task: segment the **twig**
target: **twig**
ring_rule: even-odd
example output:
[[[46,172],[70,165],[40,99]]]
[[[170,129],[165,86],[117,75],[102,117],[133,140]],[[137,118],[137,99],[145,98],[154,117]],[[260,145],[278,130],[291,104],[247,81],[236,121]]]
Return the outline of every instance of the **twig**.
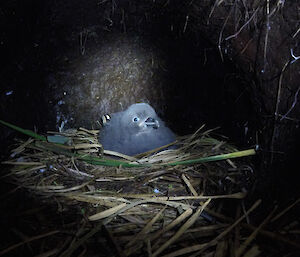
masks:
[[[300,202],[300,198],[298,199],[292,204],[285,209],[273,218],[271,221],[272,222],[276,221],[278,219],[282,216],[292,208]]]
[[[151,241],[156,239],[157,238],[161,235],[165,233],[170,230],[192,214],[192,208],[188,209],[178,217],[167,225],[160,230],[155,233],[151,236],[150,237]]]
[[[87,40],[87,38],[89,33],[87,29],[85,29],[81,32],[80,33],[80,51],[81,55],[84,55],[85,53],[86,48],[85,47]]]
[[[90,181],[88,182],[80,184],[82,185],[78,185],[68,188],[64,188],[64,186],[29,186],[25,188],[27,188],[35,190],[38,190],[42,192],[53,193],[64,193],[78,190],[84,187],[90,183]]]
[[[195,256],[199,256],[205,250],[212,246],[216,245],[220,240],[221,239],[224,237],[233,229],[248,215],[253,211],[260,205],[261,201],[260,199],[258,200],[257,200],[247,212],[237,220],[230,226],[221,233],[216,237],[212,240],[206,244],[206,246],[201,249],[201,250],[197,252]]]
[[[224,62],[224,60],[221,47],[221,43],[223,35],[223,34],[225,27],[226,26],[230,16],[231,16],[232,11],[233,13],[235,2],[236,4],[236,0],[235,1],[234,5],[231,8],[228,15],[225,20],[223,24],[222,28],[219,35],[218,46],[219,51],[221,58],[222,62]]]
[[[61,250],[57,248],[53,248],[55,249],[52,249],[48,251],[46,251],[40,254],[35,256],[36,257],[44,257],[57,256],[57,253]]]
[[[259,234],[268,238],[272,240],[275,240],[279,242],[284,243],[295,248],[300,249],[300,246],[298,242],[292,241],[278,234],[265,230],[261,229],[259,232]],[[206,209],[206,213],[207,211],[209,214],[222,220],[229,223],[235,221],[231,218],[229,218],[219,213],[217,213],[209,209]],[[241,223],[241,226],[246,229],[249,230],[253,231],[256,230],[256,227],[252,225],[244,223]]]
[[[143,238],[151,229],[153,225],[160,217],[165,210],[166,208],[166,206],[160,210],[146,225],[139,233],[135,235],[133,239],[130,242],[129,241],[125,247],[126,249],[130,247],[136,243],[139,240],[143,239]]]
[[[282,83],[283,75],[287,67],[290,62],[291,61],[287,61],[284,65],[281,71],[279,80],[278,85],[277,94],[277,98],[275,110],[275,114],[274,112],[275,117],[277,116],[280,102],[281,93]]]
[[[202,206],[198,207],[197,211],[188,219],[184,225],[180,227],[180,228],[173,237],[172,237],[166,242],[157,250],[153,253],[152,257],[156,257],[157,256],[163,251],[176,241],[187,229],[193,225],[207,205],[209,204],[210,200],[209,198]]]
[[[146,241],[147,247],[147,252],[149,257],[153,256],[152,255],[152,249],[150,239],[147,239],[147,243]]]
[[[295,38],[300,31],[300,27],[299,27],[292,37],[293,38]]]
[[[258,7],[249,19],[236,33],[225,38],[226,41],[232,38],[236,38],[241,32],[252,20],[255,16],[259,9],[259,7]]]
[[[114,237],[110,230],[109,230],[104,224],[102,228],[106,233],[108,238],[112,243],[117,252],[118,256],[121,257],[125,257],[125,255],[122,251],[122,250],[117,242],[117,241]]]
[[[237,193],[220,195],[196,196],[176,196],[164,197],[166,196],[158,197],[154,197],[151,195],[147,196],[143,196],[138,194],[131,194],[125,195],[119,194],[119,196],[123,196],[127,198],[136,198],[141,199],[148,200],[152,202],[168,201],[172,201],[191,200],[198,200],[217,199],[229,198],[232,199],[243,199],[246,195],[246,193],[244,192],[239,192]]]
[[[205,247],[206,246],[205,242],[204,244],[200,244],[194,245],[188,247],[182,248],[179,250],[177,250],[168,254],[161,256],[164,257],[173,257],[185,255],[193,252],[198,251]]]
[[[60,255],[60,257],[67,257],[71,256],[73,252],[77,249],[85,242],[95,234],[99,231],[100,231],[103,225],[104,224],[100,223],[98,225],[91,230],[85,235],[76,242],[70,246],[67,250]]]
[[[198,196],[197,192],[196,191],[188,179],[184,174],[182,174],[182,178],[185,183],[191,192],[194,196]]]
[[[264,221],[258,226],[244,242],[241,246],[237,249],[235,257],[240,257],[247,247],[256,237],[259,232],[262,228],[262,227],[266,225],[273,215],[276,209],[277,208],[274,208]]]
[[[272,134],[272,136],[270,148],[271,154],[271,158],[270,162],[273,163],[274,151],[274,144],[276,135],[277,125],[276,123],[278,112],[280,101],[281,94],[282,84],[283,75],[290,62],[291,61],[287,61],[284,65],[281,71],[278,83],[277,95],[275,108],[274,117],[274,124]]]
[[[299,59],[300,59],[300,56],[295,56],[293,52],[293,49],[291,48],[290,50],[292,58],[293,56],[293,61],[292,59],[291,64],[295,62]]]
[[[292,104],[292,105],[286,113],[286,114],[283,115],[280,120],[281,121],[287,117],[288,115],[294,108],[297,103],[298,99],[298,95],[300,90],[300,86],[299,86],[295,94],[293,103]]]
[[[286,116],[285,119],[298,123],[300,122],[300,119],[293,118],[289,117]],[[279,114],[278,113],[278,117],[283,117],[283,115]]]
[[[270,5],[269,0],[265,0],[267,1],[266,12],[266,32],[265,36],[264,51],[264,64],[263,71],[265,72],[267,60],[266,62],[267,51],[268,39],[268,38],[270,27]]]
[[[186,15],[185,24],[183,29],[183,33],[185,33],[187,26],[189,18],[189,15]]]
[[[207,25],[209,25],[209,21],[216,7],[216,6],[220,4],[220,2],[222,2],[222,0],[220,1],[221,0],[215,0],[215,2],[208,16],[207,21]]]
[[[246,209],[244,201],[243,200],[241,204],[243,212],[246,213]],[[249,225],[250,222],[249,217],[250,216],[246,215],[246,221]]]
[[[115,0],[111,0],[111,11],[112,15],[113,15],[116,8],[117,8],[117,4],[116,4]]]
[[[252,38],[250,39],[249,39],[245,46],[241,51],[240,54],[243,55],[243,54],[253,40],[253,38]]]
[[[23,245],[36,240],[53,235],[58,233],[61,231],[56,230],[54,231],[53,231],[40,235],[32,237],[27,239],[22,242],[15,244],[5,249],[0,252],[0,256],[5,254]]]
[[[258,245],[255,245],[249,249],[243,256],[244,257],[253,257],[260,256],[261,252]]]
[[[234,242],[233,240],[234,249],[238,249],[240,247],[241,241],[240,243],[241,237],[240,239],[241,233],[241,228],[240,224],[236,226],[234,233]],[[241,215],[241,205],[238,205],[236,211],[235,219],[238,219]]]
[[[122,204],[117,205],[104,211],[100,212],[88,217],[89,220],[92,221],[98,220],[101,219],[106,218],[113,214],[119,210],[125,207],[126,205],[126,203],[122,203]]]

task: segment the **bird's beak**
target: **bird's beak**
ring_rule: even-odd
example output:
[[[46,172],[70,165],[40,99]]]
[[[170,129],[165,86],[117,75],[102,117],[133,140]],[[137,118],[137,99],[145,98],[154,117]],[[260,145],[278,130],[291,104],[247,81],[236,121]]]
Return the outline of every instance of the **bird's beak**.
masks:
[[[144,125],[147,127],[151,127],[157,129],[159,126],[159,122],[155,119],[151,117],[149,117],[144,121]]]

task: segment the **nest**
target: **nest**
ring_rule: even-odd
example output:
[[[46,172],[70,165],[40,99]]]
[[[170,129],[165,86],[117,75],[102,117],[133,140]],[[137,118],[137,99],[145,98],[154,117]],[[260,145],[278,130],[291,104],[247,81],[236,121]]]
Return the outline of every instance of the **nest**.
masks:
[[[109,151],[103,150],[97,139],[98,131],[82,129],[56,133],[46,138],[33,133],[27,141],[19,140],[17,146],[12,150],[11,159],[3,164],[11,165],[6,175],[15,183],[47,201],[55,201],[86,216],[93,227],[88,233],[78,232],[80,238],[65,248],[59,256],[69,256],[81,245],[88,242],[95,233],[104,228],[108,233],[108,240],[113,242],[117,256],[196,256],[206,253],[226,252],[232,243],[232,237],[239,227],[239,237],[246,236],[243,244],[233,245],[237,256],[257,256],[260,252],[258,245],[252,243],[260,229],[245,223],[244,222],[260,203],[260,199],[248,209],[244,206],[243,214],[240,207],[246,196],[253,186],[254,175],[248,158],[237,159],[233,158],[255,154],[254,150],[239,151],[220,136],[216,138],[211,136],[212,131],[203,131],[203,127],[192,135],[178,138],[175,143],[177,147],[169,150],[157,149],[147,153],[132,157]]]

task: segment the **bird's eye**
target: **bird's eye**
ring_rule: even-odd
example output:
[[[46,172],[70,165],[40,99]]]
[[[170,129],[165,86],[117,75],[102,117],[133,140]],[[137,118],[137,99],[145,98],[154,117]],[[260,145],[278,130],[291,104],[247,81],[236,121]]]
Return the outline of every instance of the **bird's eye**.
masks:
[[[134,117],[133,120],[133,122],[138,122],[139,120],[139,118],[138,117]]]

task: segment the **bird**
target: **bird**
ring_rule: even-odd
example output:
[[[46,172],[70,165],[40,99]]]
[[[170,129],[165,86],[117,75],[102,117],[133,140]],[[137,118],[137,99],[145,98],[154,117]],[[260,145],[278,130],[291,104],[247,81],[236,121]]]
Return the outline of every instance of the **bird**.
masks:
[[[99,141],[105,150],[109,150],[132,156],[149,151],[156,148],[166,145],[175,141],[176,137],[175,135],[164,123],[157,115],[154,109],[148,103],[135,103],[130,106],[124,111],[102,116],[103,126],[99,134]]]

